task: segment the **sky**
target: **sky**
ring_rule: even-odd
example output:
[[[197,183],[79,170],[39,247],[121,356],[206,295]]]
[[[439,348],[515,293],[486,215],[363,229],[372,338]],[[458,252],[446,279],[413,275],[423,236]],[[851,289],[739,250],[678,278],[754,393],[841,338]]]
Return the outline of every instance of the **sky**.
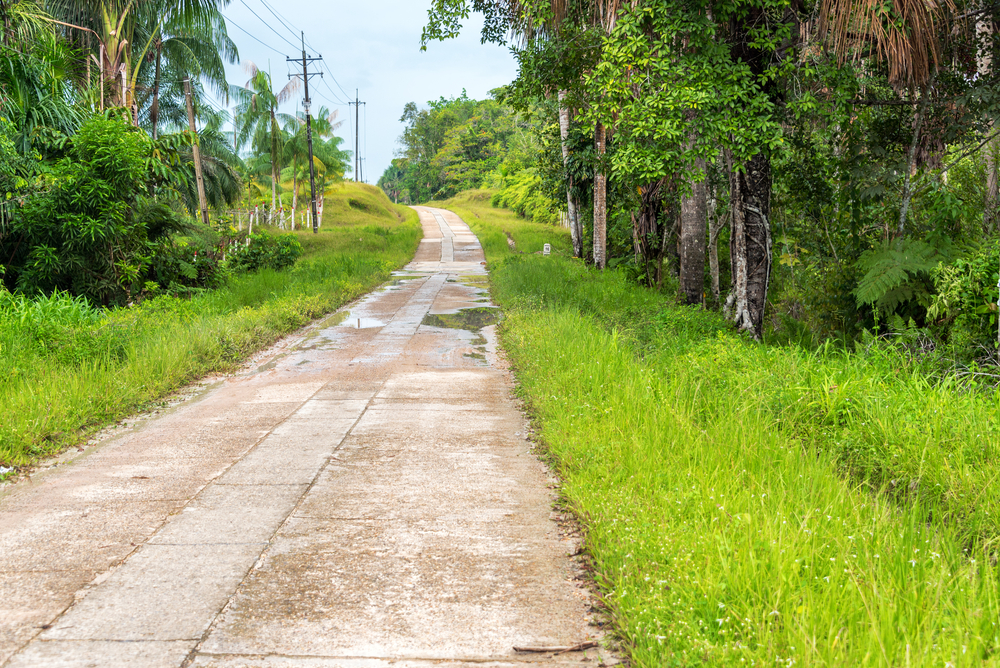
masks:
[[[481,99],[488,97],[488,91],[514,80],[517,65],[506,47],[480,44],[481,17],[472,15],[458,39],[430,44],[426,52],[420,52],[420,38],[431,0],[372,0],[351,3],[317,2],[313,0],[231,0],[225,11],[229,34],[239,49],[241,61],[252,61],[261,69],[269,69],[276,87],[286,84],[291,70],[302,66],[286,62],[286,56],[301,58],[299,30],[305,30],[307,56],[322,55],[324,61],[312,64],[326,73],[323,78],[312,77],[309,84],[314,114],[320,105],[337,109],[344,124],[337,132],[354,151],[354,107],[341,103],[355,98],[356,89],[361,102],[361,155],[365,160],[362,174],[365,181],[375,184],[394,156],[404,125],[399,120],[405,104],[412,101],[425,108],[427,101],[460,96],[464,88],[470,98]],[[245,85],[249,77],[241,63],[226,68],[231,84]],[[296,100],[281,107],[288,114],[302,108],[301,93]],[[285,26],[268,7],[284,20]],[[218,107],[226,104],[216,99]]]

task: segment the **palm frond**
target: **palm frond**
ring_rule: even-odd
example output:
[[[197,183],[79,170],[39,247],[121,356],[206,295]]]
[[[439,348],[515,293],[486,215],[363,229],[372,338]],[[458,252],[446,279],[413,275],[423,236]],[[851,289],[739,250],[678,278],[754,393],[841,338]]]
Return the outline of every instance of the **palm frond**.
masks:
[[[898,89],[906,88],[915,89],[922,87],[929,81],[938,64],[940,53],[939,36],[943,34],[948,14],[954,10],[953,0],[822,0],[819,30],[827,39],[841,62],[856,61],[873,56],[886,63],[890,83]]]

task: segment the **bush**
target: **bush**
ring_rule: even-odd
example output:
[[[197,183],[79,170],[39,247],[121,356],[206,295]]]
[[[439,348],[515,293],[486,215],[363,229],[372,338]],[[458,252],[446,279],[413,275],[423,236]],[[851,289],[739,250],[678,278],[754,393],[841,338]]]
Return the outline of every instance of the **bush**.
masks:
[[[0,239],[0,251],[8,260],[5,282],[27,294],[49,293],[59,290],[85,296],[91,303],[106,305],[124,304],[142,284],[148,257],[148,235],[137,206],[145,193],[145,161],[152,145],[146,134],[120,119],[95,116],[85,122],[73,139],[69,156],[54,165],[38,182],[39,193],[29,196],[10,224],[10,234]]]
[[[531,170],[522,170],[511,177],[505,187],[493,195],[491,202],[492,206],[511,209],[520,215],[537,223],[555,224],[559,222],[558,206],[547,197],[542,190],[543,179]]]
[[[292,235],[274,236],[265,232],[259,232],[248,236],[246,245],[239,245],[235,251],[231,254],[229,262],[231,268],[237,271],[257,271],[261,269],[268,269],[279,270],[292,266],[302,253],[302,247],[298,240]]]
[[[998,315],[997,298],[997,286],[1000,275],[1000,242],[995,241],[985,245],[970,255],[959,259],[949,264],[940,264],[932,273],[936,293],[928,310],[928,316],[940,329],[940,335],[947,342],[949,353],[954,356],[967,358],[974,355],[975,350],[983,346],[996,348],[997,319]]]

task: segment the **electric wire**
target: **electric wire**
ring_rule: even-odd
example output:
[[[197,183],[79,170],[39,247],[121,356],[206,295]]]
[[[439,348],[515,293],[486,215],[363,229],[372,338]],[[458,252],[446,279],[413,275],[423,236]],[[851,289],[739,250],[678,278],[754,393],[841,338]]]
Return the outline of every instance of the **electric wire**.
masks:
[[[229,23],[253,39],[267,48],[284,57],[288,56],[261,40],[245,29],[240,26],[227,16],[224,19]]]
[[[285,19],[274,10],[265,0],[261,0],[261,4],[287,29],[293,36],[298,37],[301,35],[301,31],[296,29]]]
[[[265,0],[260,0],[261,2],[268,10],[273,15],[296,37],[300,37],[303,36],[303,31],[299,30],[293,23],[276,10]],[[306,46],[308,47],[314,52],[318,53],[317,49],[311,45],[307,38],[304,41]]]
[[[265,21],[243,0],[239,1],[263,24],[267,27],[277,36],[295,49],[299,49],[299,45],[294,44],[282,35],[269,23]]]
[[[337,104],[341,106],[350,106],[351,102],[343,100],[330,88],[328,84],[325,85],[327,89],[335,100],[337,100]],[[325,82],[325,78],[321,79],[326,83]]]
[[[362,153],[365,160],[367,156],[367,106],[365,103],[364,108],[365,110],[363,114],[363,134]]]
[[[343,89],[332,74],[332,73],[325,71],[325,62],[322,70],[324,74],[329,74],[330,76],[347,99],[347,101],[341,100],[339,96],[329,85],[326,81],[325,75],[321,79],[326,87],[334,97],[336,99],[340,100],[340,104],[349,105],[349,95]]]

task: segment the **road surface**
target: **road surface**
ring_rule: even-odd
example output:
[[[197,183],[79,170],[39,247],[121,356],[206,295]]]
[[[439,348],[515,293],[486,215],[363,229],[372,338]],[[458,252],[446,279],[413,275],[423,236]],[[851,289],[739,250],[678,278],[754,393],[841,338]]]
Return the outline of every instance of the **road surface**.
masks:
[[[573,646],[600,636],[591,618],[592,601],[581,579],[572,527],[553,512],[553,478],[532,452],[525,419],[511,397],[511,382],[497,354],[482,251],[476,238],[456,215],[418,206],[425,235],[414,261],[388,286],[281,344],[242,373],[205,385],[202,392],[161,415],[137,421],[96,446],[63,458],[29,480],[0,489],[0,666],[258,667],[368,667],[592,665],[615,661],[601,650],[537,654],[516,652],[514,646]]]

